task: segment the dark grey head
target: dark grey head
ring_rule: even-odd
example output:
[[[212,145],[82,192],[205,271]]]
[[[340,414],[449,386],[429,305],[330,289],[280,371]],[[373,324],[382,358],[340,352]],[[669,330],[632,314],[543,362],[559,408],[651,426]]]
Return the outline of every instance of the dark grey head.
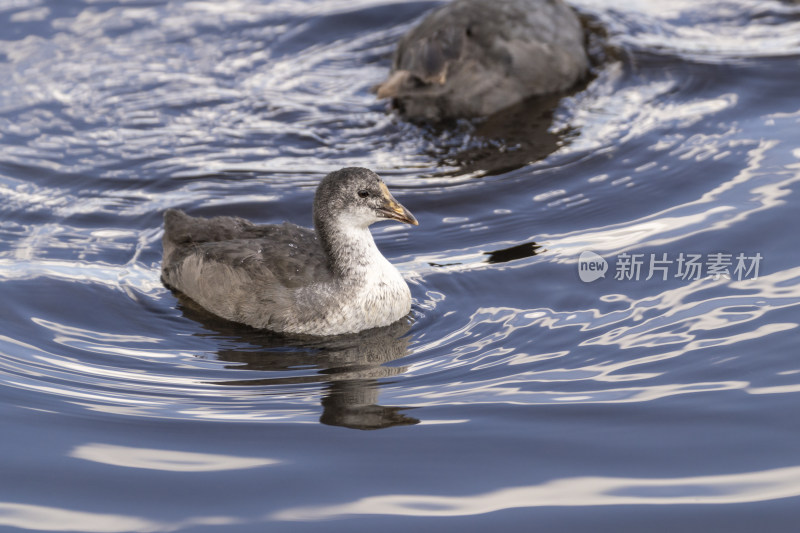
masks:
[[[314,221],[317,228],[328,227],[332,225],[365,228],[375,222],[386,219],[392,219],[418,226],[416,218],[404,207],[396,201],[378,175],[366,168],[348,167],[328,174],[319,184],[314,201]]]

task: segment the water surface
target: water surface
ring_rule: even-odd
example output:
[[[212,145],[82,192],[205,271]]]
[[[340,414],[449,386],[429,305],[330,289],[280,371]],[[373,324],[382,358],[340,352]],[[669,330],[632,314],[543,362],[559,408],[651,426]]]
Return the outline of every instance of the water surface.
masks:
[[[800,175],[800,7],[787,1],[657,2],[578,0],[573,4],[608,36],[592,79],[575,94],[483,123],[437,129],[409,124],[394,116],[369,90],[387,74],[394,42],[436,3],[363,1],[57,2],[0,1],[0,297],[5,304],[0,332],[0,418],[4,427],[0,463],[0,525],[11,531],[316,531],[529,529],[564,531],[790,531],[796,526],[800,501],[800,371],[796,351],[800,304],[800,258],[797,251]],[[239,215],[265,224],[287,220],[310,226],[314,187],[327,172],[353,164],[377,170],[421,226],[375,225],[378,246],[409,280],[415,302],[409,323],[334,341],[295,342],[214,319],[162,286],[159,279],[162,211],[177,206],[197,215]],[[577,263],[590,250],[609,264],[604,278],[581,282]],[[702,275],[678,275],[679,257],[699,256]],[[758,256],[758,272],[735,271],[739,254],[750,268]],[[639,273],[621,268],[626,257],[642,261]],[[707,275],[713,263],[730,275]]]

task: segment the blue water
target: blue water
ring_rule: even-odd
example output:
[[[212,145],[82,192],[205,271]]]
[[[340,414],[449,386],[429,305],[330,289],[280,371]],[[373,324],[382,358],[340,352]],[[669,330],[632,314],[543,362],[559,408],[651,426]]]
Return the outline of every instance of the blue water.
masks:
[[[532,106],[486,122],[438,129],[404,123],[369,91],[387,74],[395,41],[436,3],[305,1],[162,2],[0,0],[0,424],[0,529],[11,531],[406,531],[410,529],[451,531],[794,531],[800,515],[800,360],[796,352],[800,317],[800,259],[796,229],[800,224],[800,6],[791,2],[738,0],[725,2],[576,0],[573,5],[598,29],[595,73],[586,87],[544,108]],[[302,344],[212,318],[160,284],[161,213],[176,206],[196,215],[239,215],[265,224],[287,220],[309,226],[314,187],[330,170],[353,165],[375,169],[419,220],[421,226],[375,225],[377,245],[409,280],[415,302],[410,323],[353,337]],[[607,264],[603,278],[581,281],[578,262],[586,263]],[[693,256],[702,268],[699,275],[679,275],[679,260]],[[638,272],[624,268],[626,257],[642,263]],[[712,263],[729,275],[708,275]]]

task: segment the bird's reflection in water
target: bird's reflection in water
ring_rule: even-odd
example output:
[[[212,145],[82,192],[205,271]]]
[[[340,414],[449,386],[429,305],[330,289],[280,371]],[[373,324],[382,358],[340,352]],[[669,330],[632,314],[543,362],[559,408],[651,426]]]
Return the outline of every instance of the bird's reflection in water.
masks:
[[[326,383],[326,390],[321,403],[324,408],[319,421],[325,424],[365,430],[417,424],[419,420],[401,413],[408,408],[378,405],[379,379],[399,375],[405,371],[405,367],[388,366],[384,364],[408,355],[410,321],[405,319],[386,327],[373,329],[355,334],[330,337],[290,337],[269,332],[256,330],[211,315],[182,294],[177,293],[179,308],[185,316],[201,324],[208,332],[199,335],[221,336],[238,346],[231,349],[218,349],[218,359],[238,364],[228,367],[234,369],[267,372],[269,377],[243,380],[215,381],[218,385],[246,387],[311,383]],[[242,345],[250,345],[253,349],[244,349]],[[278,371],[286,376],[275,376]]]
[[[581,14],[580,18],[583,26],[590,66],[589,75],[565,92],[531,97],[488,116],[473,120],[464,120],[433,125],[428,131],[434,140],[430,145],[437,146],[428,154],[438,160],[440,165],[456,169],[436,172],[432,176],[445,176],[469,174],[478,177],[503,174],[544,159],[561,148],[570,144],[580,133],[579,129],[563,123],[554,129],[554,115],[562,104],[562,99],[583,92],[609,63],[630,62],[623,50],[609,42],[606,29],[598,19],[588,14]]]
[[[450,146],[446,136],[442,137],[443,126],[434,126],[430,132],[439,139],[434,145],[439,146],[439,152],[430,154],[440,160],[440,164],[450,167],[457,167],[457,171],[443,171],[435,176],[446,176],[451,174],[472,173],[478,176],[498,175],[519,168],[529,163],[543,159],[561,147],[569,143],[575,132],[568,129],[561,131],[552,131],[553,114],[563,96],[559,94],[531,98],[482,119],[469,122],[463,120],[455,126],[455,132],[451,138],[456,146]],[[466,132],[471,140],[467,146],[463,146],[463,136]]]

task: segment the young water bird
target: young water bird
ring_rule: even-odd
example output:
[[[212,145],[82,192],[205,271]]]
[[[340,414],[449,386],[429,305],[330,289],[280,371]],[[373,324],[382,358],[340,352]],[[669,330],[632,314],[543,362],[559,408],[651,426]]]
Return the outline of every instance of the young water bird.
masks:
[[[458,118],[468,118],[488,115],[533,96],[566,91],[587,74],[589,62],[585,49],[583,29],[575,12],[561,0],[456,0],[433,12],[401,39],[395,51],[391,75],[375,89],[379,98],[392,98],[396,108],[409,119],[434,121]]]
[[[281,225],[257,225],[238,217],[195,218],[175,209],[166,210],[163,242],[162,282],[181,292],[215,315],[251,326],[289,334],[332,335],[350,333],[391,324],[410,313],[411,298],[409,288],[398,270],[380,253],[368,228],[372,223],[388,219],[418,225],[416,218],[395,200],[379,176],[365,168],[345,168],[328,174],[318,186],[313,205],[314,231],[286,222]]]

